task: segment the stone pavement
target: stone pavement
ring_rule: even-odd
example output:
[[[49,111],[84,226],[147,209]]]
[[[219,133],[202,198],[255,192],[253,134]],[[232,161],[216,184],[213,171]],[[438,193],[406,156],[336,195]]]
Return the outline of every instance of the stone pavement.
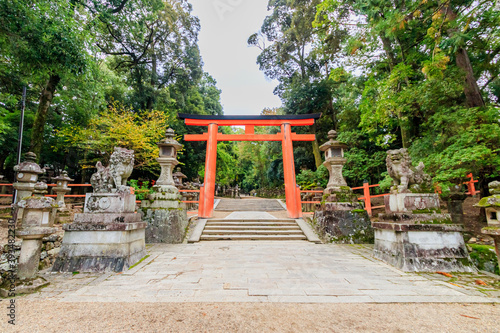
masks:
[[[425,275],[402,272],[370,257],[370,246],[323,244],[315,244],[305,241],[220,241],[173,245],[159,244],[148,247],[149,258],[124,273],[90,274],[49,274],[45,275],[52,283],[38,293],[22,297],[26,299],[39,299],[69,302],[280,302],[325,303],[448,302],[461,302],[500,303],[500,298],[487,296],[476,288],[466,288]]]

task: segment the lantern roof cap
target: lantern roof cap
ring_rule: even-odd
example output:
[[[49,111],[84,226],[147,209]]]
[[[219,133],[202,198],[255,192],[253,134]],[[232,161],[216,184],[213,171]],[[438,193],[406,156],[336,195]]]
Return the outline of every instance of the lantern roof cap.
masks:
[[[14,166],[14,171],[18,172],[29,173],[42,174],[45,172],[36,162],[36,154],[32,152],[29,152],[25,154],[25,161],[21,163],[18,165]]]
[[[74,181],[74,179],[69,178],[67,171],[62,171],[60,175],[57,177],[53,177],[52,180],[59,181]]]
[[[319,147],[321,151],[325,151],[330,148],[338,148],[347,149],[348,147],[346,144],[340,141],[336,140],[338,133],[334,130],[330,130],[328,133],[328,137],[329,141],[328,141]]]
[[[187,176],[182,173],[180,168],[179,167],[174,171],[176,171],[173,175],[173,177],[183,178],[187,178]]]
[[[164,138],[158,143],[156,144],[159,146],[171,146],[175,148],[175,149],[179,149],[183,147],[179,142],[175,140],[175,133],[173,129],[172,128],[168,128],[165,133],[165,138]]]

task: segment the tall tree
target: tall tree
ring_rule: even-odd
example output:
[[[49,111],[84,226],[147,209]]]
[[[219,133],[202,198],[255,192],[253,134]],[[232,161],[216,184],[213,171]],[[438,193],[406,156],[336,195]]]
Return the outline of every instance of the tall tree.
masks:
[[[53,101],[54,96],[62,77],[69,75],[81,75],[85,70],[91,61],[89,53],[91,49],[89,32],[85,29],[86,16],[84,12],[79,11],[72,1],[66,0],[49,1],[43,0],[39,1],[23,0],[9,1],[1,0],[0,5],[0,33],[3,37],[0,41],[3,60],[17,64],[13,70],[23,77],[24,84],[42,81],[37,110],[35,116],[31,136],[31,150],[39,156],[44,142],[44,132],[49,109]]]

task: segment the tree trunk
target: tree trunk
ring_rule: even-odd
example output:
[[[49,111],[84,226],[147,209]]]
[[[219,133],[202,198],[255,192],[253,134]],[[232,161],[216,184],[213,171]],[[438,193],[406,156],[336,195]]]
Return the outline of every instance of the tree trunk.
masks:
[[[45,87],[42,91],[40,96],[38,109],[35,116],[32,132],[30,151],[34,152],[37,156],[39,160],[41,152],[43,143],[44,129],[49,108],[52,102],[56,87],[60,80],[59,76],[53,73],[49,78]]]
[[[385,37],[384,33],[380,33],[380,37],[382,41],[383,47],[384,50],[388,58],[389,62],[389,68],[391,72],[393,68],[396,64],[396,60],[395,60],[391,46],[390,40],[386,37]]]
[[[483,99],[479,88],[477,84],[477,81],[473,75],[473,71],[467,51],[463,48],[459,48],[456,54],[456,62],[457,66],[463,70],[466,74],[464,91],[466,98],[466,103],[468,107],[481,107],[486,105]]]
[[[315,139],[312,143],[313,150],[313,154],[314,156],[316,168],[318,168],[323,162],[321,157],[321,153],[319,149],[319,145],[317,139]],[[311,134],[315,134],[316,136],[316,124],[315,124],[311,126]]]

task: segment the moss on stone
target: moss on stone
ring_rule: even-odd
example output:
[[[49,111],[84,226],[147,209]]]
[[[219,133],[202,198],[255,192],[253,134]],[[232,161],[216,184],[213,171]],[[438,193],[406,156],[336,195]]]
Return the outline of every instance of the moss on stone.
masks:
[[[417,222],[420,224],[454,224],[452,220],[449,218],[445,219],[437,219],[422,221]]]
[[[436,213],[441,214],[441,209],[437,208],[430,208],[426,209],[421,209],[413,210],[412,213],[415,214],[429,214]]]
[[[494,246],[475,244],[468,244],[468,247],[472,250],[469,255],[471,259],[478,269],[488,271],[496,274],[500,274],[497,257],[495,251]]]
[[[141,258],[138,262],[131,266],[130,266],[129,270],[132,269],[138,265],[142,262],[149,257],[151,256],[149,255],[144,256],[146,257]]]

